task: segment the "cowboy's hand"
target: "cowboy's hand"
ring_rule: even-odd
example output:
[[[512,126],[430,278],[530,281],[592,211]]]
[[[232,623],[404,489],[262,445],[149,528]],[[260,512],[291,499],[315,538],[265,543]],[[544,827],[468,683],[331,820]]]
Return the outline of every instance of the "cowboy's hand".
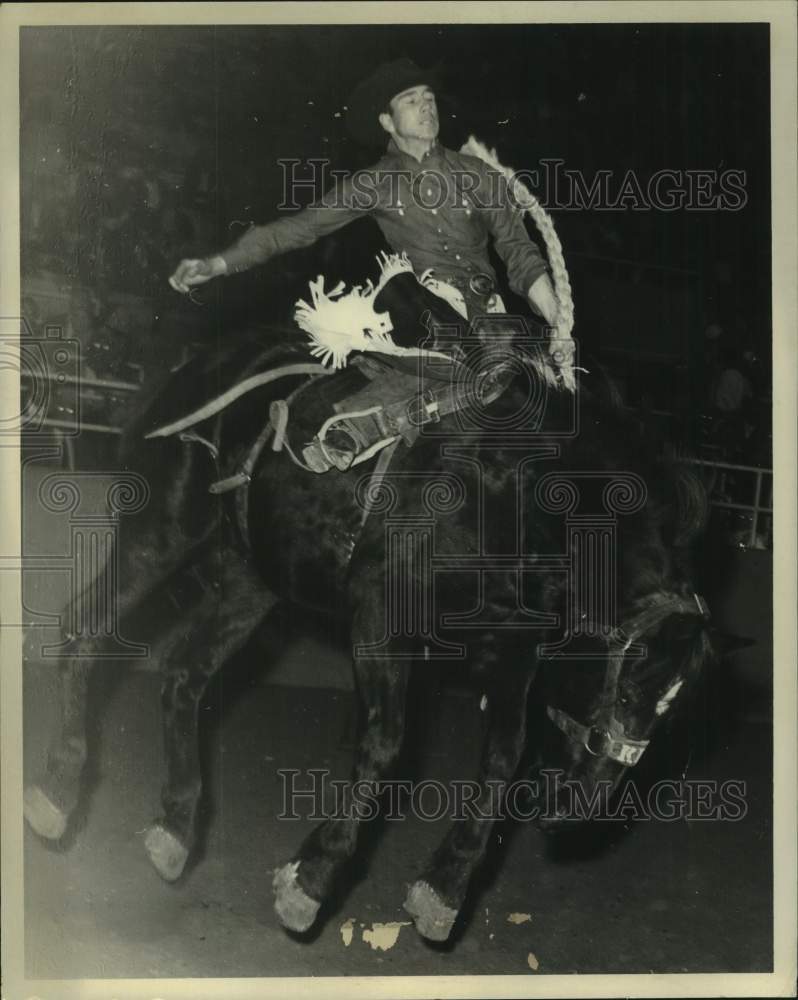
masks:
[[[549,342],[549,353],[554,363],[560,367],[572,367],[575,350],[575,342],[570,338],[558,338],[554,335]]]
[[[185,259],[181,261],[169,280],[170,285],[175,291],[186,294],[196,285],[200,285],[216,277],[226,273],[227,269],[224,259],[218,256],[204,259]]]

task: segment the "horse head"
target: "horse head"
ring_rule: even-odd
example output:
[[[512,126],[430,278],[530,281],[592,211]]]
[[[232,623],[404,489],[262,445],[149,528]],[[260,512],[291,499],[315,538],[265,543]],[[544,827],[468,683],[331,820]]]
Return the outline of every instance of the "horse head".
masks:
[[[547,675],[546,720],[543,738],[541,775],[545,778],[538,824],[548,833],[600,815],[629,769],[638,764],[661,723],[675,711],[711,651],[707,607],[700,595],[659,592],[635,610],[619,628],[589,629],[590,635],[571,645],[568,654],[545,661]]]

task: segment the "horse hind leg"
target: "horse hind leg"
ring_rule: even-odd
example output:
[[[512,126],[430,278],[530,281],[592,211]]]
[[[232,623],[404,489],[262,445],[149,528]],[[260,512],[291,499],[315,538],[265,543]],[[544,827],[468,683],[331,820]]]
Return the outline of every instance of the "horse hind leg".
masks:
[[[57,662],[59,718],[50,742],[43,771],[24,789],[23,810],[26,821],[37,834],[48,840],[58,840],[64,835],[80,795],[80,781],[87,759],[86,717],[88,688],[92,669],[103,654],[106,642],[102,629],[82,632],[79,627],[77,636],[68,638],[67,650]],[[89,585],[67,609],[64,616],[73,623],[78,609],[89,607],[94,595],[113,587],[107,566],[97,579]],[[149,588],[140,583],[125,587],[119,595],[115,594],[117,619],[124,617],[139,604]],[[35,633],[32,629],[26,637],[23,652],[23,664],[29,664],[41,659],[41,651],[35,647]]]
[[[48,751],[44,770],[37,780],[24,788],[23,813],[30,827],[40,836],[48,840],[58,841],[66,832],[70,816],[76,806],[79,794],[80,779],[87,757],[85,725],[86,697],[91,660],[71,659],[59,667],[59,695],[60,717],[55,736]]]
[[[106,552],[106,562],[96,579],[74,595],[65,615],[72,633],[64,643],[58,667],[61,717],[51,741],[43,773],[24,792],[24,814],[30,826],[45,839],[58,840],[63,836],[78,800],[80,780],[87,757],[86,732],[86,700],[91,669],[99,657],[120,656],[118,643],[108,653],[109,638],[118,639],[113,625],[124,620],[155,587],[172,575],[213,532],[219,517],[218,501],[209,497],[204,505],[197,502],[197,493],[188,487],[200,472],[194,452],[177,441],[159,443],[158,448],[143,448],[129,462],[148,483],[152,496],[144,510],[126,512],[120,521],[120,537]],[[22,662],[32,662],[40,656],[34,645],[34,630],[27,634]],[[94,632],[90,628],[91,609],[103,608],[102,621]]]
[[[110,595],[114,620],[124,623],[160,585],[174,573],[189,554],[182,549],[165,550],[157,544],[156,536],[146,529],[135,536],[125,534],[118,544],[119,567],[106,564],[97,578],[76,596],[64,612],[64,617],[76,635],[67,637],[64,650],[57,662],[59,718],[49,745],[44,769],[24,790],[23,810],[26,821],[37,834],[48,840],[60,840],[64,835],[80,795],[80,781],[87,759],[86,716],[88,691],[92,669],[101,657],[106,663],[108,655],[106,630],[110,622],[104,621],[92,631],[84,619],[87,608],[104,606],[101,597]],[[41,660],[42,652],[37,646],[37,632],[31,629],[26,636],[23,651],[23,665]]]
[[[163,813],[146,830],[144,846],[150,860],[160,876],[171,883],[181,876],[197,838],[197,811],[202,791],[199,751],[199,706],[209,681],[230,657],[240,650],[277,600],[246,562],[229,552],[210,556],[206,562],[197,566],[197,577],[208,581],[193,607],[183,610],[178,627],[182,635],[164,661],[161,700],[166,773],[161,795]]]

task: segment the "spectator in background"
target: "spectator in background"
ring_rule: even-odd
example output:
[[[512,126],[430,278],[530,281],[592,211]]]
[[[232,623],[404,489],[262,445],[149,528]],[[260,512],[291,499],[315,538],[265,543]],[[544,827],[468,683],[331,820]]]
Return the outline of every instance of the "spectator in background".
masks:
[[[726,458],[739,461],[746,461],[747,443],[754,431],[756,410],[752,384],[742,352],[737,352],[731,345],[720,343],[709,381],[710,411],[713,421],[712,437],[722,450]]]
[[[721,352],[719,372],[712,386],[712,401],[714,408],[722,414],[742,414],[753,395],[751,383],[743,370],[745,366],[743,362],[735,358],[732,350],[726,349]]]

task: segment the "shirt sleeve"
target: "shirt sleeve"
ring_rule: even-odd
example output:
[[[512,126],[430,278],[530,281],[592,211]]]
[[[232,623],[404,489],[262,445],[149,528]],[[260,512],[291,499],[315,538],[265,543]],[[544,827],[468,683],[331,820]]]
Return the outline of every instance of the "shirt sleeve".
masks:
[[[481,161],[477,160],[483,178],[476,193],[489,231],[493,237],[496,250],[506,266],[510,288],[523,298],[527,297],[530,287],[541,275],[548,272],[548,266],[536,244],[532,240],[524,224],[520,210],[514,207],[509,194],[508,182],[504,175],[485,166]]]
[[[245,271],[278,255],[312,245],[320,238],[333,232],[376,208],[378,200],[372,174],[363,170],[357,175],[343,179],[320,199],[304,209],[263,225],[253,226],[235,243],[220,255],[224,260],[229,274]]]

